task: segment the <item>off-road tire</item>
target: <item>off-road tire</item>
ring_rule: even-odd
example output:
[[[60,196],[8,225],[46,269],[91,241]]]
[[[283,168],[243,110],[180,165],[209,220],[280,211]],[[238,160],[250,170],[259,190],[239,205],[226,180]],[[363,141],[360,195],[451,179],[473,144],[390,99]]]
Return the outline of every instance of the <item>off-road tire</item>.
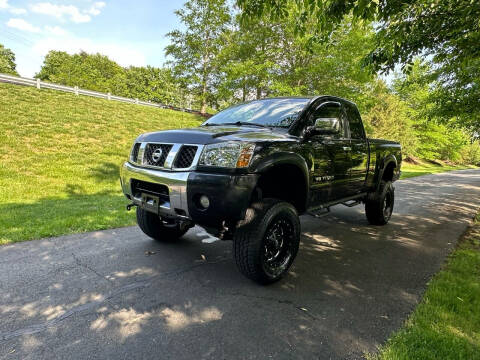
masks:
[[[163,223],[159,216],[153,213],[147,211],[137,206],[136,210],[136,214],[137,222],[141,230],[148,236],[152,238],[157,241],[164,242],[171,242],[177,240],[187,232],[189,228],[186,224],[179,222],[173,224],[168,226]]]
[[[287,273],[297,254],[300,240],[300,223],[297,211],[294,206],[289,203],[274,199],[264,199],[260,201],[253,203],[247,210],[245,218],[237,226],[233,239],[233,250],[235,261],[240,272],[248,278],[258,283],[263,284],[272,283],[279,280]],[[286,246],[283,253],[279,250],[277,254],[282,254],[285,258],[278,268],[279,273],[273,273],[269,267],[266,257],[267,251],[267,241],[271,241],[271,238],[266,239],[266,233],[273,231],[271,226],[279,226],[277,224],[283,226],[287,229],[280,234],[286,233],[285,240],[280,242]]]
[[[387,224],[391,217],[393,211],[394,203],[394,189],[393,185],[391,181],[381,181],[378,191],[374,192],[368,194],[365,204],[365,210],[367,219],[371,225],[383,225]]]

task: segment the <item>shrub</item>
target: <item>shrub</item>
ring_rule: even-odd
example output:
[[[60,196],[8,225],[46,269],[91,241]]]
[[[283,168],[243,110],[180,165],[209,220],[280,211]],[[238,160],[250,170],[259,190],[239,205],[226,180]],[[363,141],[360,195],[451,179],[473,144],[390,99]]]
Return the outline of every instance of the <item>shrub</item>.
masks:
[[[480,166],[480,141],[478,140],[475,141],[464,146],[461,151],[461,159],[462,163],[467,164],[471,164]]]

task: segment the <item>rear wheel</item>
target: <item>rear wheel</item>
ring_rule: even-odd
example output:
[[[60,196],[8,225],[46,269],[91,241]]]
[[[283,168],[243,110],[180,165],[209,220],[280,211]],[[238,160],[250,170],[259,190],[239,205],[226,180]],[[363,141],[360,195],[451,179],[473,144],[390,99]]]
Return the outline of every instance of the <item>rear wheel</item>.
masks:
[[[367,218],[370,224],[375,225],[383,225],[387,224],[391,217],[393,211],[394,205],[394,189],[393,185],[391,181],[381,181],[380,187],[378,191],[374,193],[370,193],[367,197],[365,205],[365,209]]]
[[[147,211],[137,206],[136,211],[137,222],[141,230],[148,236],[158,241],[164,242],[168,242],[176,240],[182,236],[187,232],[190,227],[187,223],[183,222],[172,222],[172,224],[165,224],[159,216],[153,213]]]
[[[247,211],[245,220],[240,222],[234,235],[234,255],[237,266],[240,272],[247,277],[261,284],[268,284],[279,280],[287,273],[297,254],[299,245],[300,233],[300,223],[296,209],[291,204],[274,199],[265,199],[252,205]]]

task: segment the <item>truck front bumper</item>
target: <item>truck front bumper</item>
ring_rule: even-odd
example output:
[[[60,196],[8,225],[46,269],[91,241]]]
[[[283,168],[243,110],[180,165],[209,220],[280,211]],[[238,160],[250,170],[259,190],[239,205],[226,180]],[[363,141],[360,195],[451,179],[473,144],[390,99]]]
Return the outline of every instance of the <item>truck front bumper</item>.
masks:
[[[192,221],[197,224],[212,227],[221,227],[224,221],[235,222],[244,218],[246,210],[250,203],[252,194],[258,179],[258,174],[247,174],[239,175],[210,173],[194,171],[167,171],[138,167],[126,161],[121,168],[120,177],[123,193],[136,205],[165,218],[174,218]],[[208,197],[210,204],[206,210],[200,205],[198,199],[203,195]]]

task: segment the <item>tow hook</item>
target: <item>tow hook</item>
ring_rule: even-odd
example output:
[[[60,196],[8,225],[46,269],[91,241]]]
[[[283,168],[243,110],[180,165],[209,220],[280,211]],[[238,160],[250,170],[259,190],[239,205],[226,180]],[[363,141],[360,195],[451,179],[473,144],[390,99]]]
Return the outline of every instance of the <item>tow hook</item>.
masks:
[[[126,210],[129,211],[130,211],[132,207],[137,206],[137,204],[133,203],[126,205]]]

